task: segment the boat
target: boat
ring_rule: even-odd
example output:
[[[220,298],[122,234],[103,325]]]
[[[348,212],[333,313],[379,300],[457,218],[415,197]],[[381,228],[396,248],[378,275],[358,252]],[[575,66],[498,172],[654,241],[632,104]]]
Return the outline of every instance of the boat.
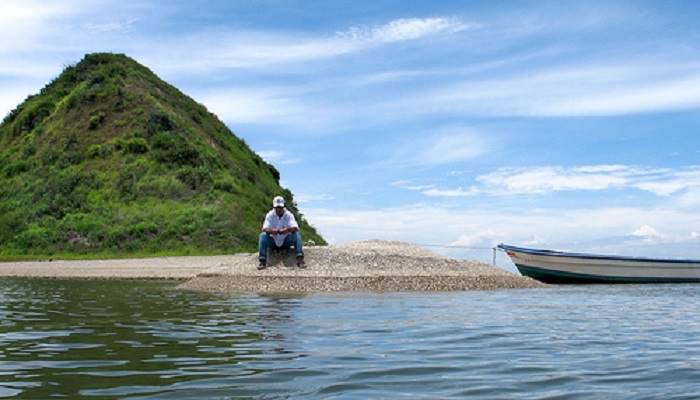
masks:
[[[499,244],[496,248],[506,252],[522,275],[547,283],[563,284],[574,283],[681,283],[700,282],[700,260],[662,259],[591,254],[535,249]]]

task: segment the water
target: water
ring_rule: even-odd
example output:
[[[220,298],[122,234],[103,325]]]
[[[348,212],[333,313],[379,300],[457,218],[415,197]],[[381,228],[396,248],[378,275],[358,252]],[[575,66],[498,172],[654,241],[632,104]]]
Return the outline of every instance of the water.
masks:
[[[565,286],[546,289],[429,293],[337,293],[279,297],[250,294],[211,294],[177,291],[172,283],[21,280],[0,280],[0,397],[23,399],[79,398],[112,399],[287,399],[308,398],[337,399],[507,399],[611,399],[683,399],[700,398],[700,285]]]

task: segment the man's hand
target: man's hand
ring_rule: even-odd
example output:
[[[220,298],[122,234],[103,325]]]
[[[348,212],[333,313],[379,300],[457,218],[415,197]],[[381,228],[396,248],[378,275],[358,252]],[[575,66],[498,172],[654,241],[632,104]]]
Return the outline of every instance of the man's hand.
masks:
[[[266,230],[267,233],[271,235],[283,235],[287,233],[292,233],[297,231],[297,229],[295,228],[282,228],[280,229],[270,229]]]

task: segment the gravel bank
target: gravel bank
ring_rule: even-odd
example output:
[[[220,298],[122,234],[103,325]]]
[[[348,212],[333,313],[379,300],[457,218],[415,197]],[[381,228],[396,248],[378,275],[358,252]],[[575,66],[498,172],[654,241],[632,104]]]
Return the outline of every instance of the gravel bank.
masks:
[[[232,256],[229,262],[207,269],[179,287],[184,289],[229,292],[308,292],[331,291],[435,291],[488,290],[510,288],[533,288],[546,286],[540,282],[505,271],[491,264],[453,259],[442,256],[408,243],[372,240],[320,247],[305,247],[305,258],[309,267],[303,270],[296,268],[294,255],[289,250],[270,254],[267,270],[257,271],[257,254],[241,254]]]
[[[216,266],[226,264],[231,256],[212,256],[196,257],[168,257],[133,259],[85,260],[67,260],[24,262],[6,262],[0,263],[0,277],[50,279],[93,279],[116,280],[185,280],[193,278],[203,271]]]
[[[372,240],[319,247],[305,247],[307,269],[303,270],[296,268],[294,255],[290,251],[271,252],[267,270],[257,271],[257,254],[238,254],[227,256],[189,257],[168,257],[139,259],[21,262],[0,263],[0,277],[65,279],[184,280],[181,289],[218,292],[292,292],[351,291],[420,291],[487,290],[507,288],[529,288],[546,286],[540,282],[508,272],[490,264],[447,258],[408,243]]]

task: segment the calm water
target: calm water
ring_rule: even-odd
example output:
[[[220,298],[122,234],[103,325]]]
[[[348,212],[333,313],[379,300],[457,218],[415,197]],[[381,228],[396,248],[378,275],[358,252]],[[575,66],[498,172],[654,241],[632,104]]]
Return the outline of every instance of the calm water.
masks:
[[[395,399],[473,398],[478,399],[700,398],[700,285],[634,286],[572,286],[547,289],[482,292],[418,293],[338,293],[288,297],[236,294],[217,295],[175,291],[170,283],[0,280],[0,397],[28,399],[70,398],[201,399],[259,398]]]

